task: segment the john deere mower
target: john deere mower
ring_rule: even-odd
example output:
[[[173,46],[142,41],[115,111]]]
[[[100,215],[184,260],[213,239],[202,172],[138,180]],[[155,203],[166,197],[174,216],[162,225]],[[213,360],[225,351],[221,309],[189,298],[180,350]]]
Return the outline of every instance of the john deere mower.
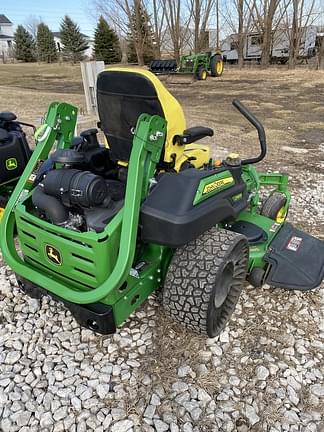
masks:
[[[4,258],[16,273],[19,285],[26,294],[35,297],[47,294],[64,303],[81,325],[103,334],[113,333],[147,298],[152,292],[161,289],[163,306],[170,316],[192,330],[213,337],[221,332],[233,311],[247,278],[255,287],[266,283],[276,287],[301,290],[311,290],[321,283],[324,270],[324,243],[296,228],[286,221],[290,200],[287,174],[257,172],[254,165],[266,156],[266,137],[262,125],[248,109],[236,99],[233,104],[257,130],[261,148],[260,156],[243,160],[235,153],[220,161],[210,159],[208,148],[195,142],[214,134],[211,129],[204,127],[187,128],[181,106],[150,71],[115,67],[101,73],[97,81],[97,95],[100,126],[110,147],[101,146],[98,142],[96,129],[85,130],[80,137],[73,137],[78,109],[68,104],[56,102],[51,104],[36,148],[6,208],[1,226],[0,242]],[[261,204],[260,187],[268,187],[272,191]],[[21,253],[16,252],[13,234],[16,229]]]
[[[149,70],[158,75],[169,74],[188,74],[192,75],[199,80],[206,80],[209,74],[213,77],[218,77],[222,75],[224,68],[223,58],[221,52],[217,50],[216,52],[206,52],[181,56],[179,66],[176,60],[154,60],[150,63]]]
[[[31,155],[31,150],[28,144],[23,127],[26,126],[33,128],[35,130],[34,126],[29,124],[17,121],[17,118],[15,114],[10,112],[0,112],[0,221],[3,214],[5,206],[19,178],[23,172]]]

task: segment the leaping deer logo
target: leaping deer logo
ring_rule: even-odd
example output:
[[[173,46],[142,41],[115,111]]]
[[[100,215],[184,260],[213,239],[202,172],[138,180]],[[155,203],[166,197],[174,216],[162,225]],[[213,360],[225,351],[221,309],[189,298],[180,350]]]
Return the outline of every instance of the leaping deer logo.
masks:
[[[62,260],[60,252],[55,248],[53,246],[47,245],[46,246],[46,254],[49,260],[53,263],[57,265],[62,265]]]
[[[16,169],[18,166],[17,159],[15,158],[10,158],[6,160],[6,169],[10,171]]]

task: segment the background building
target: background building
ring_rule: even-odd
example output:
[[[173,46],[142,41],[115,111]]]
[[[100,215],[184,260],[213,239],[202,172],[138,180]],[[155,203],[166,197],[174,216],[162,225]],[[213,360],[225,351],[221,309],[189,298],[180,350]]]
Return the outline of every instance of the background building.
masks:
[[[12,56],[13,43],[14,37],[13,23],[4,15],[0,13],[0,58],[4,59]]]

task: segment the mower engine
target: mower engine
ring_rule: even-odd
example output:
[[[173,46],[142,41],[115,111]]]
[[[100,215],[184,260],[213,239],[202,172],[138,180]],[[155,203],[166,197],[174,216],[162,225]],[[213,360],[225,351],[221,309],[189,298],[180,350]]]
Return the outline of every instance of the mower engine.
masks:
[[[43,174],[43,178],[39,182],[32,195],[32,202],[42,217],[51,223],[60,226],[73,230],[82,232],[89,231],[101,232],[122,206],[122,199],[113,199],[114,195],[110,190],[113,184],[118,183],[116,180],[107,180],[102,176],[80,167],[87,166],[85,153],[74,149],[58,150],[52,154],[49,165],[51,168]],[[59,170],[54,168],[54,164],[60,164]]]

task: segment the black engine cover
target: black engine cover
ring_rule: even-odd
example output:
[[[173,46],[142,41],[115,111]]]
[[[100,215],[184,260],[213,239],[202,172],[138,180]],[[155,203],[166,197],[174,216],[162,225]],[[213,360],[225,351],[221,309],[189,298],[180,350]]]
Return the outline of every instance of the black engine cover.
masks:
[[[1,135],[2,139],[0,141],[0,184],[10,181],[19,177],[24,170],[31,155],[31,151],[26,140],[26,136],[22,130],[10,131],[3,130],[7,133]]]

